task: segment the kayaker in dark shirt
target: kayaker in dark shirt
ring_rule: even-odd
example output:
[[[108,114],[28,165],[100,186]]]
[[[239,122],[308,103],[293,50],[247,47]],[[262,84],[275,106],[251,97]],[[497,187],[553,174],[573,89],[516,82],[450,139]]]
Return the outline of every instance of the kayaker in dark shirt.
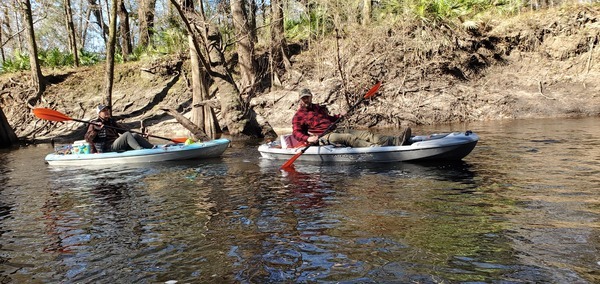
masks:
[[[299,93],[300,106],[293,118],[292,123],[293,132],[292,133],[293,137],[300,142],[313,143],[317,142],[318,136],[324,132],[328,127],[338,119],[342,115],[330,115],[326,107],[312,103],[312,94],[309,89],[304,89]],[[374,134],[368,131],[354,130],[350,129],[340,130],[336,129],[322,137],[321,140],[331,144],[341,144],[352,147],[389,146],[393,146],[406,145],[411,135],[411,129],[407,127],[399,137]]]
[[[103,105],[99,105],[96,110],[98,118],[91,120],[85,135],[86,142],[90,143],[92,152],[102,153],[105,152],[114,152],[130,150],[149,149],[155,146],[140,135],[127,131],[112,118],[108,107]]]

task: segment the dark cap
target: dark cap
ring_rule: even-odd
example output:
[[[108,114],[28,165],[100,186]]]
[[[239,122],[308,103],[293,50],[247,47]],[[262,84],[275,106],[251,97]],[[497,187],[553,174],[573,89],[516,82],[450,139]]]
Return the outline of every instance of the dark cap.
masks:
[[[299,99],[303,99],[301,98],[308,96],[312,97],[312,94],[310,90],[305,88],[306,89],[302,89],[299,94]]]

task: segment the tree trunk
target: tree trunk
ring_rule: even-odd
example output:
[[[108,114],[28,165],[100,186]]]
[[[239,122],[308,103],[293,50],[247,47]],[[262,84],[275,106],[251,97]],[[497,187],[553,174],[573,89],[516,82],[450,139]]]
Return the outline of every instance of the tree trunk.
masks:
[[[200,63],[199,54],[194,45],[192,36],[188,36],[190,50],[192,85],[192,103],[193,107],[191,115],[191,121],[196,125],[211,138],[215,139],[220,131],[213,110],[209,105],[204,105],[196,107],[199,103],[209,99],[208,86],[209,84],[206,79],[206,74]]]
[[[110,107],[112,112],[112,94],[114,75],[114,59],[116,40],[116,32],[117,10],[118,1],[113,1],[111,8],[110,26],[109,33],[106,55],[106,74],[105,99],[106,105]]]
[[[108,26],[104,23],[102,15],[102,11],[100,5],[96,3],[96,0],[88,0],[88,2],[90,6],[91,11],[96,19],[97,24],[103,32],[102,35],[105,42],[106,43],[107,41],[106,36],[109,35],[109,30]],[[110,15],[111,19],[114,16]]]
[[[362,19],[362,24],[363,26],[367,26],[371,22],[372,4],[371,0],[363,0]]]
[[[289,62],[287,44],[285,39],[283,5],[281,0],[272,0],[271,3],[271,23],[272,21],[271,30],[271,48],[270,52],[271,60],[271,72],[272,76],[271,81],[271,85],[281,85],[279,77],[284,74],[286,70],[291,68],[291,63]]]
[[[66,21],[67,29],[69,40],[69,48],[74,57],[74,66],[77,67],[79,66],[79,61],[77,45],[77,41],[76,32],[74,27],[73,18],[70,0],[64,0],[64,6],[66,17]]]
[[[264,133],[274,133],[269,126],[263,129],[257,126],[256,120],[251,111],[246,108],[241,99],[239,90],[227,66],[224,53],[222,53],[223,47],[218,29],[210,25],[205,21],[192,9],[184,8],[179,4],[177,0],[171,0],[171,2],[178,12],[185,25],[188,32],[192,37],[192,43],[197,51],[198,57],[198,61],[213,81],[216,89],[210,91],[217,94],[221,107],[221,116],[227,126],[230,135],[235,136],[242,134],[260,138]]]
[[[139,22],[139,46],[146,47],[152,44],[151,42],[153,34],[154,24],[154,13],[156,4],[156,0],[141,0],[139,4],[138,12]]]
[[[13,11],[15,15],[15,29],[16,31],[20,31],[21,29],[21,21],[22,23],[21,15],[19,15],[18,10],[19,9],[14,9]],[[23,38],[21,34],[21,32],[17,32],[17,40],[18,38],[17,44],[18,42],[17,50],[24,50],[23,43]],[[15,6],[18,5],[18,0],[15,0]]]
[[[5,148],[9,147],[17,142],[18,140],[17,136],[16,136],[14,131],[10,126],[8,123],[7,119],[3,112],[2,108],[0,108],[0,148]]]
[[[233,24],[237,32],[237,52],[239,57],[240,79],[240,83],[239,88],[243,97],[250,98],[253,96],[256,82],[256,65],[254,57],[254,43],[252,40],[251,31],[249,26],[245,0],[230,0]]]
[[[250,12],[248,15],[248,20],[249,32],[251,37],[251,41],[255,44],[258,43],[257,26],[257,19],[256,21],[258,5],[255,0],[250,0],[249,4],[250,8]]]
[[[123,61],[127,61],[129,56],[132,51],[132,46],[130,34],[131,34],[129,20],[129,14],[124,4],[124,0],[118,0],[118,12],[119,18],[120,36],[121,40],[120,42],[121,50]]]
[[[92,9],[90,8],[89,7],[86,11],[85,18],[83,21],[82,29],[81,42],[80,46],[83,48],[85,48],[86,41],[88,28],[90,20]]]
[[[40,99],[42,95],[45,90],[45,83],[44,78],[41,71],[40,64],[38,57],[37,45],[36,42],[34,28],[31,8],[31,4],[29,0],[22,0],[22,10],[25,17],[27,31],[28,33],[28,42],[32,81],[32,86],[35,88],[36,92],[35,100],[30,102],[33,106]]]
[[[5,62],[6,58],[5,59],[4,45],[0,45],[0,53],[2,61],[3,62]],[[2,25],[2,21],[0,18],[0,43],[4,42],[3,41],[3,31],[1,27]]]

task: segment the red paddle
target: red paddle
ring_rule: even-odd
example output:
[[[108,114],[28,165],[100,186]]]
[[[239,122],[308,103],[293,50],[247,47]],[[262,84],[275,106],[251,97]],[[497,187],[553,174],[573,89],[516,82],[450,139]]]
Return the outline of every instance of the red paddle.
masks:
[[[74,121],[84,123],[90,123],[92,122],[72,118],[64,114],[54,110],[46,108],[34,108],[33,111],[34,115],[39,118],[45,120],[62,122],[67,121]],[[168,138],[154,135],[146,134],[126,129],[105,125],[105,127],[113,128],[115,129],[127,131],[161,139],[174,142],[175,143],[184,143],[188,138]]]
[[[381,86],[382,82],[380,82],[375,85],[366,93],[364,97],[363,97],[352,106],[351,106],[345,116],[340,117],[327,128],[324,132],[319,135],[317,140],[330,132],[337,124],[339,122],[349,113],[353,110],[361,103],[365,100],[375,95],[375,94]],[[281,167],[281,169],[289,168],[293,165],[294,161],[298,159],[312,144],[308,144],[307,146],[302,149],[285,163]]]

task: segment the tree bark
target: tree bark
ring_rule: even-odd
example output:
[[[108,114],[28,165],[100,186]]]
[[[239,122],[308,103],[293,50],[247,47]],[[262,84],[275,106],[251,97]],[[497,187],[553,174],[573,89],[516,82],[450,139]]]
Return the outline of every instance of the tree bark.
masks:
[[[118,0],[118,11],[119,18],[120,38],[121,54],[122,52],[123,61],[127,61],[129,56],[132,52],[132,46],[130,34],[131,34],[129,20],[129,14],[126,8],[123,0]]]
[[[209,89],[211,94],[215,92],[221,105],[221,115],[231,136],[246,135],[256,137],[262,137],[263,133],[274,133],[269,126],[265,128],[257,127],[258,123],[250,110],[246,108],[241,99],[240,92],[228,68],[228,63],[225,59],[224,50],[219,31],[204,20],[195,10],[182,7],[177,0],[171,0],[171,2],[178,12],[192,38],[192,43],[198,54],[198,62],[213,82],[214,89]]]
[[[96,19],[96,22],[98,26],[99,26],[103,33],[102,34],[105,44],[107,41],[106,36],[109,35],[109,28],[104,22],[102,16],[102,11],[100,5],[96,3],[96,0],[88,0],[88,2],[90,6],[91,11]],[[111,19],[114,16],[110,15]]]
[[[240,79],[240,84],[239,88],[243,97],[250,98],[253,96],[256,82],[256,65],[254,57],[254,44],[251,33],[250,26],[248,22],[248,15],[245,7],[247,2],[244,0],[230,0],[233,24],[237,32],[237,52],[239,57]]]
[[[85,48],[86,41],[88,28],[89,26],[92,9],[90,8],[89,7],[86,11],[84,20],[83,20],[82,24],[83,29],[82,27],[81,44],[79,45],[83,48]]]
[[[199,54],[193,43],[193,37],[188,36],[190,51],[192,78],[192,92],[193,96],[192,101],[192,105],[195,106],[201,102],[209,99],[209,95],[208,88],[209,84],[206,73],[200,63]],[[212,138],[216,138],[221,131],[218,125],[214,111],[210,105],[203,105],[199,107],[193,107],[191,117],[191,121],[201,129],[205,133]]]
[[[69,40],[69,48],[74,57],[74,66],[77,67],[79,66],[79,61],[77,45],[77,41],[76,32],[74,27],[72,11],[71,6],[71,1],[69,0],[64,0],[64,6],[66,17],[66,21],[67,29]]]
[[[271,51],[270,49],[271,72],[272,76],[271,81],[271,85],[280,85],[280,78],[285,72],[287,70],[291,68],[291,64],[288,57],[289,52],[287,48],[287,44],[285,39],[283,5],[281,0],[271,0],[271,24]]]
[[[25,17],[27,31],[28,33],[28,42],[31,72],[31,82],[36,91],[36,95],[34,100],[29,103],[35,105],[42,95],[45,90],[45,83],[44,78],[41,71],[36,42],[33,21],[31,8],[31,4],[29,0],[22,0],[22,10]]]
[[[139,4],[138,12],[139,22],[139,46],[146,47],[152,44],[151,42],[154,30],[154,13],[156,4],[156,0],[141,0]]]
[[[105,101],[107,106],[111,107],[111,113],[112,111],[112,93],[114,77],[114,59],[116,40],[116,30],[117,12],[117,8],[118,4],[116,0],[111,5],[109,36],[106,50],[106,70]]]
[[[0,45],[0,53],[2,61],[3,63],[6,60],[5,55],[4,48],[4,44]],[[3,22],[1,18],[0,20],[0,43],[4,42],[3,41],[3,29],[1,27]]]
[[[362,18],[362,22],[361,22],[363,26],[367,26],[371,22],[372,4],[371,0],[363,0]]]
[[[249,4],[250,10],[250,11],[248,15],[248,24],[250,32],[251,40],[254,44],[258,43],[257,26],[257,19],[256,21],[257,16],[258,4],[257,6],[256,0],[250,0]]]
[[[16,143],[18,139],[14,131],[10,125],[9,125],[6,117],[3,112],[2,108],[0,108],[0,148],[6,148],[11,146]]]

